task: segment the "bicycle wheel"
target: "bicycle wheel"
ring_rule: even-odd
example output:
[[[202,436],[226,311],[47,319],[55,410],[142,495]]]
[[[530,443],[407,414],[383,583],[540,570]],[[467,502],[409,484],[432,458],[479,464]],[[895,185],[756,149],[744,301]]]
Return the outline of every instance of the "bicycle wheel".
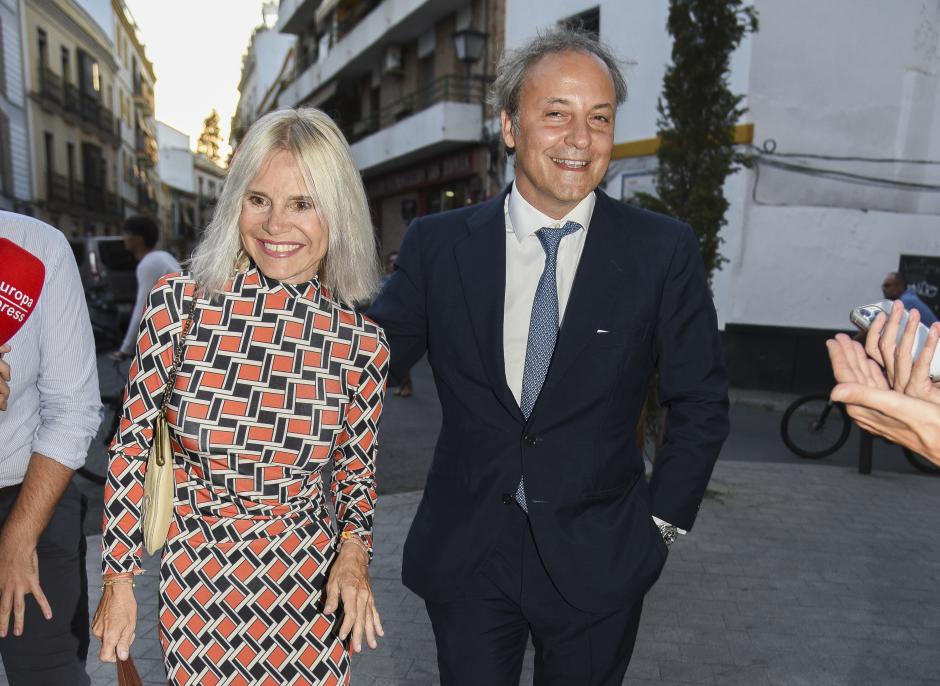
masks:
[[[816,393],[799,398],[786,409],[781,422],[781,437],[785,445],[800,458],[818,459],[831,455],[844,445],[848,438],[851,428],[851,422],[843,405],[831,402],[827,393]]]
[[[914,468],[922,472],[932,474],[940,474],[940,467],[928,459],[906,448],[902,447],[903,452],[906,458]]]

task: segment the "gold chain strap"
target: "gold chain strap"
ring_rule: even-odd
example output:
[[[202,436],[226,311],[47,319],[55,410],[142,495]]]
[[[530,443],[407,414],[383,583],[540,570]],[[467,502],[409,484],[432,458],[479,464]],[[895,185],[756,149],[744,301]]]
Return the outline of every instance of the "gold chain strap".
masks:
[[[184,323],[179,343],[175,351],[173,365],[170,371],[165,389],[160,411],[160,416],[165,420],[168,402],[172,393],[175,383],[176,376],[182,362],[182,357],[186,339],[190,329],[194,317],[197,300],[197,293],[194,289],[193,298],[188,313],[187,319]]]

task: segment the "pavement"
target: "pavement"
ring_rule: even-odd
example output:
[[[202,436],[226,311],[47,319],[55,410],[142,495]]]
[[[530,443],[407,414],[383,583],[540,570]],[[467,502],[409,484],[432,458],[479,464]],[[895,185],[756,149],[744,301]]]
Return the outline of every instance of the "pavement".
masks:
[[[694,530],[673,546],[662,577],[646,599],[637,645],[624,685],[703,684],[755,686],[940,686],[940,499],[940,479],[913,471],[895,446],[876,443],[873,474],[864,477],[856,472],[857,433],[836,455],[821,461],[802,461],[787,453],[777,434],[784,399],[737,392],[732,412],[732,433],[717,466]],[[382,428],[382,459],[378,471],[382,488],[375,521],[376,554],[370,572],[387,635],[377,650],[353,656],[352,686],[428,686],[438,683],[433,636],[421,601],[400,584],[402,543],[418,503],[439,417],[427,366],[415,369],[415,396],[406,400],[390,396]],[[141,615],[133,652],[145,684],[165,684],[156,632],[156,565],[150,561],[137,586]],[[95,685],[115,684],[113,665],[100,664],[92,654],[87,665]],[[99,578],[98,558],[92,554],[88,561],[90,579]],[[521,683],[532,683],[531,646]],[[98,550],[100,537],[89,536],[89,551]],[[92,609],[101,589],[90,587]]]

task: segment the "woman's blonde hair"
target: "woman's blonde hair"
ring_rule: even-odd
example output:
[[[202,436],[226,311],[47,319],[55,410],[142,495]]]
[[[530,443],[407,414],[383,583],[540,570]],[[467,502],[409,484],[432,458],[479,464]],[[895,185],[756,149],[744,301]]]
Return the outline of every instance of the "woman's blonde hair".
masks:
[[[369,301],[377,290],[380,274],[376,243],[363,185],[348,145],[341,131],[327,115],[314,108],[288,109],[272,112],[260,118],[249,129],[233,157],[213,216],[193,254],[189,265],[193,276],[202,291],[210,297],[221,292],[233,273],[242,248],[238,225],[243,199],[251,182],[269,155],[282,150],[291,153],[303,176],[321,221],[329,231],[328,251],[319,268],[319,281],[329,289],[336,300],[352,305]]]

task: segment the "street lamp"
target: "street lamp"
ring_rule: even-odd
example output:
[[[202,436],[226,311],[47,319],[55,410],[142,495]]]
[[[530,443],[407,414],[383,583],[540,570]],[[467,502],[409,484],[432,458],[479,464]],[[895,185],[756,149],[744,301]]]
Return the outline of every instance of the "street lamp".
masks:
[[[487,38],[487,33],[471,28],[466,28],[452,34],[455,49],[458,60],[464,64],[465,71],[464,78],[464,93],[466,102],[470,101],[471,66],[482,58]]]

